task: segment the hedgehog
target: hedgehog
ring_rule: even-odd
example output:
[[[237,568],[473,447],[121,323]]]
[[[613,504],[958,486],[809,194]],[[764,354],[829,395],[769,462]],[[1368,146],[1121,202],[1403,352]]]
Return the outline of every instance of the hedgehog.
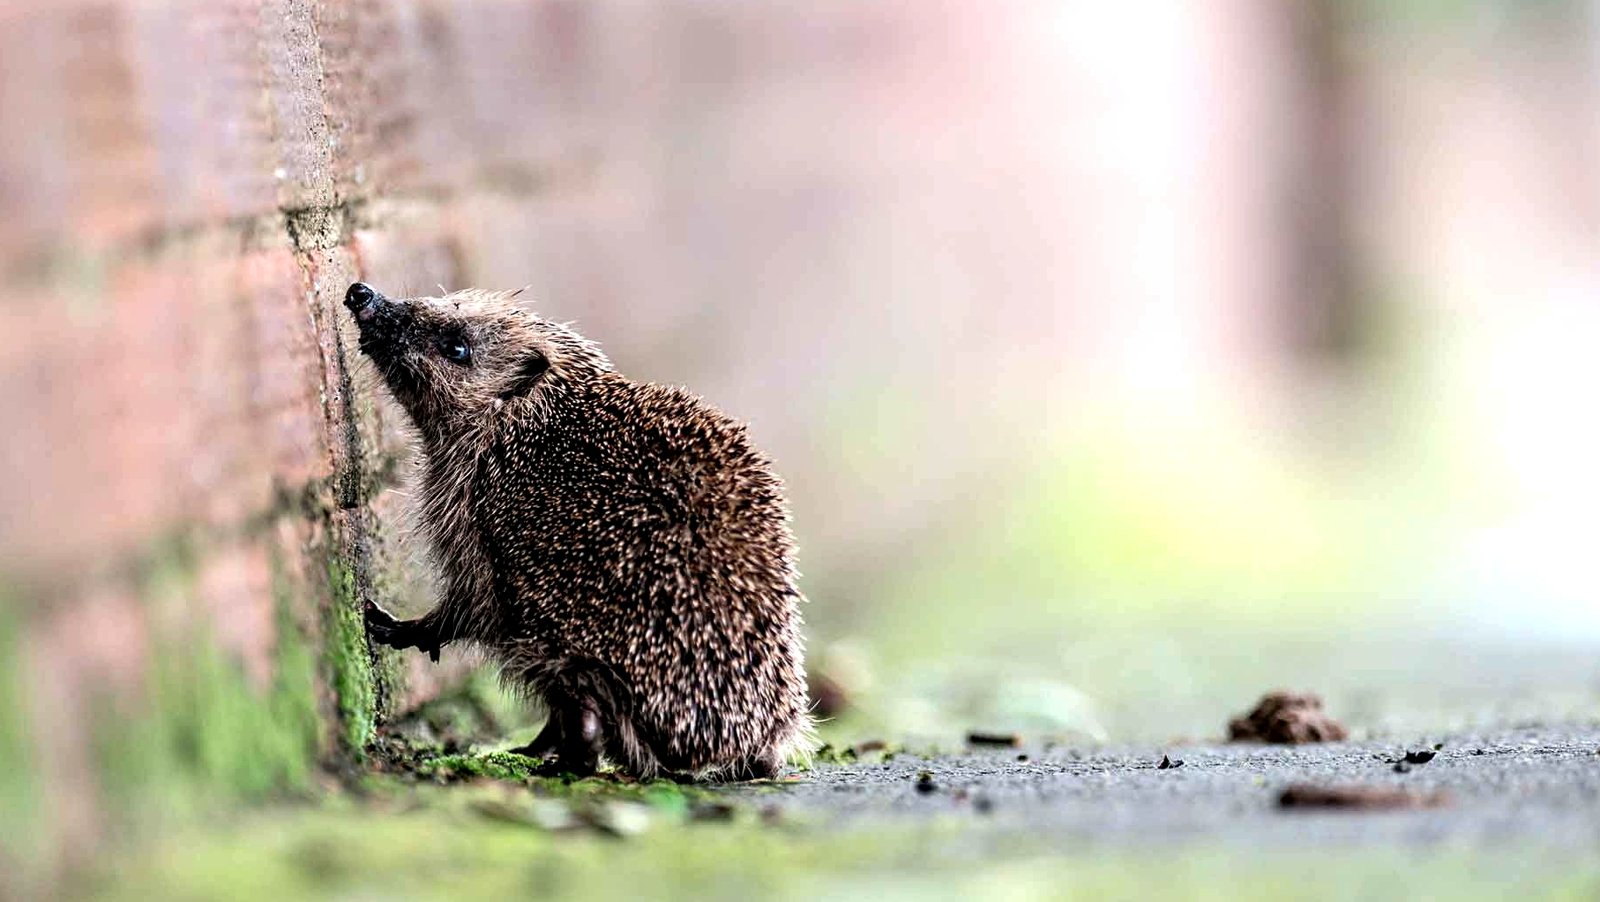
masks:
[[[597,345],[566,325],[545,320],[513,301],[517,294],[472,289],[435,297],[390,299],[363,283],[354,283],[344,301],[359,327],[359,345],[415,427],[420,453],[418,519],[440,569],[440,599],[426,616],[402,621],[370,601],[364,614],[374,643],[437,655],[450,642],[476,643],[499,665],[505,682],[543,704],[550,716],[532,743],[514,751],[540,759],[551,771],[587,775],[607,759],[635,776],[709,780],[770,778],[815,747],[806,691],[794,541],[782,483],[743,426],[683,388],[633,381],[617,373]]]

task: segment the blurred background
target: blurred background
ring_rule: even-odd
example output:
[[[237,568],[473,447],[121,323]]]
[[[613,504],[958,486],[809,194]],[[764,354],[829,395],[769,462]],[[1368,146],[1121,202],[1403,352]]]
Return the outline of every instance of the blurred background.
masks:
[[[203,713],[159,731],[164,752],[216,778],[241,746],[210,742],[221,709],[242,720],[249,754],[286,752],[264,780],[305,780],[296,742],[334,756],[473,666],[343,660],[337,648],[362,597],[422,611],[429,578],[402,526],[407,443],[397,415],[356,358],[336,303],[355,277],[395,294],[523,286],[542,315],[575,322],[631,377],[686,384],[750,426],[788,481],[800,540],[813,668],[843,697],[829,735],[945,738],[979,727],[1096,741],[1215,736],[1262,691],[1280,685],[1320,691],[1358,732],[1600,713],[1600,599],[1594,575],[1600,464],[1600,4],[1589,0],[1140,0],[1136,2],[494,2],[36,3],[0,1],[0,574],[0,754],[4,800],[12,847],[95,834],[129,764],[102,726]]]

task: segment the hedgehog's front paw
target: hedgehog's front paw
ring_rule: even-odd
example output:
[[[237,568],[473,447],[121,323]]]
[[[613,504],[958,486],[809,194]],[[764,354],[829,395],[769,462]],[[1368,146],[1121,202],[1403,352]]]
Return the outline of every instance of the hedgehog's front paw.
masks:
[[[431,628],[426,620],[399,621],[375,603],[369,601],[365,607],[365,618],[368,635],[373,642],[399,650],[414,648],[427,652],[434,663],[439,660],[441,643],[438,639],[437,631]]]
[[[365,621],[368,634],[373,641],[379,644],[397,648],[409,647],[409,643],[404,645],[396,644],[401,635],[405,632],[405,625],[375,603],[368,601],[365,606]]]

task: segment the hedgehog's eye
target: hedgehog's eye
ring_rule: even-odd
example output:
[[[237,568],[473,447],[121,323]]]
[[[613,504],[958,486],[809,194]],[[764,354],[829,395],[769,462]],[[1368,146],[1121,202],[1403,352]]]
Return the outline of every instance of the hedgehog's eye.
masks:
[[[439,338],[436,344],[439,353],[446,359],[461,365],[468,365],[471,361],[471,351],[470,347],[464,338],[458,335],[446,335]]]

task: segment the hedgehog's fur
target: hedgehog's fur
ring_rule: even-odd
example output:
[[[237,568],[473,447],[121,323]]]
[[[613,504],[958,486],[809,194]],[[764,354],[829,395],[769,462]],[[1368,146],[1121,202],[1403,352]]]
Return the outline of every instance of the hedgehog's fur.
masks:
[[[617,374],[595,343],[514,305],[512,295],[470,289],[438,298],[390,300],[357,283],[346,298],[361,330],[360,345],[415,424],[422,449],[420,518],[440,563],[442,596],[436,609],[415,621],[397,621],[375,606],[368,608],[369,633],[382,644],[431,651],[453,640],[475,640],[501,664],[506,680],[545,702],[551,719],[527,752],[555,758],[561,771],[590,772],[602,753],[635,775],[730,779],[773,775],[787,758],[807,755],[814,744],[807,710],[793,544],[781,483],[742,427],[685,390],[631,381]],[[456,339],[470,348],[466,364],[446,359]]]

